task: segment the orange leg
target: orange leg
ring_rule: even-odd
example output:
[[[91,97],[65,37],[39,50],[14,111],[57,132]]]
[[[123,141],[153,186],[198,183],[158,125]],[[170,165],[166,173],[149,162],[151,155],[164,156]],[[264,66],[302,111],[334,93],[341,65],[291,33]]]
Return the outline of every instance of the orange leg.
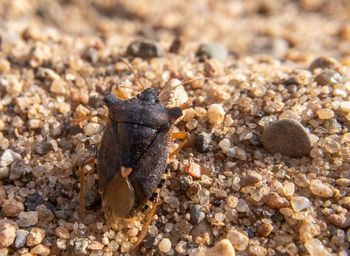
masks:
[[[128,177],[131,173],[132,172],[132,168],[129,167],[127,168],[123,166],[121,168],[121,176],[124,178]]]
[[[132,255],[136,255],[135,254],[142,243],[145,237],[147,236],[148,232],[148,228],[151,223],[153,218],[155,214],[158,203],[158,198],[154,203],[152,208],[147,217],[142,229],[139,237],[135,245],[134,246],[132,253]]]
[[[169,159],[171,159],[178,154],[183,147],[187,144],[189,140],[188,135],[186,132],[174,132],[176,133],[172,133],[171,137],[174,141],[176,139],[181,139],[184,141],[181,141],[179,145],[174,151],[169,154]]]
[[[113,88],[113,94],[117,96],[119,98],[125,100],[129,99],[129,97],[123,88],[119,87],[115,88]]]
[[[86,191],[85,180],[84,165],[91,163],[93,163],[95,160],[95,156],[90,156],[84,160],[82,164],[79,168],[79,173],[80,189],[79,198],[80,212],[80,216],[83,217],[84,217],[86,212],[85,203],[85,195]]]

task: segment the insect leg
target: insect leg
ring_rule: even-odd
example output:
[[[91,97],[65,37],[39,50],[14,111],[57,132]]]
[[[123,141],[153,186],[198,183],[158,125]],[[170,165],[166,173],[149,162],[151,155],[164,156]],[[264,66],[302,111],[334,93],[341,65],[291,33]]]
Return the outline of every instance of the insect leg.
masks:
[[[172,140],[173,139],[181,139],[183,140],[175,150],[169,154],[169,159],[171,159],[178,154],[181,149],[187,144],[189,140],[188,135],[186,132],[176,132],[171,135]]]
[[[91,157],[87,157],[79,167],[79,176],[80,186],[79,201],[80,213],[81,217],[85,216],[86,211],[85,204],[85,179],[84,166],[87,164],[92,163],[94,162],[96,157],[94,156],[89,156]]]

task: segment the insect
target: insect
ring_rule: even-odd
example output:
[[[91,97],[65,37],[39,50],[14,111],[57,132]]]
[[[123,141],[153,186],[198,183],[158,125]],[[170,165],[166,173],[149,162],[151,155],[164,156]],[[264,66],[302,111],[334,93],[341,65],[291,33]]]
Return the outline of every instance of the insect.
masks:
[[[186,142],[187,134],[182,132],[172,133],[172,128],[177,119],[183,115],[181,107],[167,108],[159,101],[158,89],[152,88],[146,88],[134,98],[128,98],[122,90],[119,91],[120,98],[110,94],[104,97],[104,101],[108,109],[108,120],[98,152],[96,165],[98,177],[99,188],[102,199],[102,208],[108,222],[112,225],[122,219],[129,217],[133,209],[149,199],[155,199],[154,191],[161,182],[162,176],[166,169],[169,153],[169,146],[171,139],[179,138],[184,140],[181,145],[170,155],[175,155]],[[139,245],[147,232],[145,226],[149,225],[155,210],[156,203],[154,203],[145,224],[138,241],[135,246]],[[84,195],[85,191],[84,178],[84,173],[80,172],[81,191],[80,196],[81,212],[84,213]],[[131,70],[143,88],[136,75],[128,64]]]

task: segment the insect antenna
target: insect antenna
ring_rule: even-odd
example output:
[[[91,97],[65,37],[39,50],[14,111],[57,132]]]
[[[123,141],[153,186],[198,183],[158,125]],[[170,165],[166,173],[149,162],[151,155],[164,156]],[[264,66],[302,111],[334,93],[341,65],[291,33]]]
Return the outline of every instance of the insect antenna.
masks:
[[[128,62],[128,61],[121,57],[118,58],[123,62],[123,63],[127,65],[128,69],[132,72],[135,77],[137,81],[139,86],[141,87],[142,91],[146,88],[144,86],[141,82],[138,76],[131,66]]]

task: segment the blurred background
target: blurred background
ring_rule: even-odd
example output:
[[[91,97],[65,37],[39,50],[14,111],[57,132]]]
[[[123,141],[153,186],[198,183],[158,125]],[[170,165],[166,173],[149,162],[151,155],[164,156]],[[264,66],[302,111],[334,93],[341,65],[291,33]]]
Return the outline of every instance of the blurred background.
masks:
[[[302,60],[309,56],[327,55],[342,59],[348,59],[350,52],[350,0],[264,0],[238,0],[234,1],[224,0],[219,1],[201,0],[188,1],[184,0],[94,0],[87,1],[81,0],[2,0],[0,7],[0,31],[3,42],[16,42],[18,34],[13,32],[27,29],[44,31],[54,34],[56,30],[78,36],[91,35],[100,37],[108,41],[112,41],[118,45],[126,45],[137,36],[154,40],[168,47],[175,37],[181,37],[185,43],[185,48],[193,50],[197,47],[198,43],[208,41],[218,41],[224,44],[230,52],[238,55],[255,54],[265,54],[280,59],[286,58],[295,61]]]

